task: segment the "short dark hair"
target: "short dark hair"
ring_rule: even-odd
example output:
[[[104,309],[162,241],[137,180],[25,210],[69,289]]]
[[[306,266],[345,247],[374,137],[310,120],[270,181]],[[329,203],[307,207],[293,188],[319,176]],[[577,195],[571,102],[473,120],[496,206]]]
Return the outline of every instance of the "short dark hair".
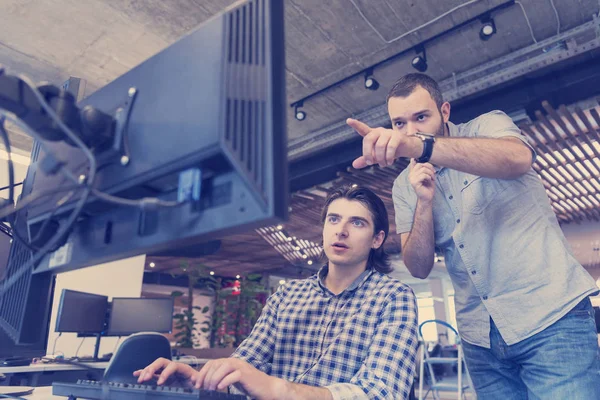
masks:
[[[389,92],[385,102],[388,103],[390,98],[395,97],[407,97],[419,86],[426,90],[429,93],[440,110],[443,103],[443,98],[442,93],[436,81],[432,78],[425,74],[419,73],[412,73],[404,76],[397,80]]]
[[[324,223],[326,218],[329,206],[333,201],[341,198],[361,202],[370,212],[373,220],[374,228],[374,235],[382,231],[384,232],[384,238],[381,246],[377,249],[371,249],[368,261],[368,266],[372,266],[377,271],[383,273],[389,273],[394,270],[390,263],[389,256],[384,249],[384,245],[389,233],[389,222],[387,210],[384,203],[379,196],[369,189],[364,187],[345,185],[337,188],[329,194],[322,209],[321,222]]]

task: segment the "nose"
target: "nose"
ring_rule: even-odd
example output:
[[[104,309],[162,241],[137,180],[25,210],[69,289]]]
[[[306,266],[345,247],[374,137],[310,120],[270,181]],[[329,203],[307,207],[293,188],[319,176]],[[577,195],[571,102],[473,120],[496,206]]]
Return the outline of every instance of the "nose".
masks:
[[[346,227],[346,224],[340,224],[340,227],[336,234],[338,238],[346,238],[348,235],[348,231]]]
[[[410,122],[408,122],[406,126],[406,135],[409,136],[414,136],[419,130],[416,125]]]

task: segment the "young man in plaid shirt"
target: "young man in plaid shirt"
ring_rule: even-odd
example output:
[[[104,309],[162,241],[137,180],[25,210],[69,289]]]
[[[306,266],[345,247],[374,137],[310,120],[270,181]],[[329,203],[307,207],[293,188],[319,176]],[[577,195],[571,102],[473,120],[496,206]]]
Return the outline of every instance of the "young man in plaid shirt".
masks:
[[[376,194],[366,188],[344,187],[330,193],[322,212],[324,252],[329,262],[315,275],[307,279],[288,282],[270,297],[250,335],[237,349],[230,358],[211,360],[199,372],[189,366],[160,358],[144,369],[134,372],[140,383],[151,379],[159,372],[157,384],[162,384],[174,376],[197,388],[222,390],[231,385],[243,393],[258,399],[408,399],[414,375],[417,346],[417,309],[415,295],[409,287],[386,275],[392,270],[383,247],[389,228],[388,216],[384,203]]]

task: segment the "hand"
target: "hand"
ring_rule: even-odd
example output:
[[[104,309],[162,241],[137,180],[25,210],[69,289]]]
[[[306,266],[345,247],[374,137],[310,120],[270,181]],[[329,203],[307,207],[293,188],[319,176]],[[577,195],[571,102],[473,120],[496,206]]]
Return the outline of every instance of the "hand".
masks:
[[[410,182],[416,193],[419,200],[423,201],[432,202],[435,191],[435,170],[432,164],[428,163],[418,163],[413,159],[412,159],[409,166],[409,172],[408,177]]]
[[[190,366],[185,364],[179,363],[163,358],[159,358],[143,369],[136,371],[132,374],[138,378],[138,383],[142,383],[157,378],[157,384],[162,385],[166,383],[168,385],[174,382],[181,382],[190,387],[195,387],[200,373]]]
[[[278,399],[286,397],[287,383],[285,380],[270,376],[260,371],[248,363],[242,360],[234,358],[224,358],[209,361],[200,371],[196,380],[195,387],[211,390],[221,390],[233,385],[253,398],[260,400],[265,400]]]
[[[388,166],[393,164],[396,158],[409,155],[414,152],[412,148],[415,143],[406,134],[381,127],[376,128],[372,128],[360,121],[350,118],[345,122],[363,137],[363,155],[354,160],[352,166],[357,169],[360,169],[373,164],[377,163],[382,167]]]

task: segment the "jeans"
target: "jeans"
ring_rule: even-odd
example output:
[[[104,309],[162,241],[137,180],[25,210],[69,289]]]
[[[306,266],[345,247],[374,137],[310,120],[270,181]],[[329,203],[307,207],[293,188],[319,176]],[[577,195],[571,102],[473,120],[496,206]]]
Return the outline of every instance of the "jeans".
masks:
[[[585,298],[562,318],[544,330],[514,345],[507,345],[492,320],[490,334],[491,350],[463,342],[464,356],[478,399],[485,400],[518,400],[522,399],[577,400],[600,400],[600,354],[593,309],[589,298]]]

